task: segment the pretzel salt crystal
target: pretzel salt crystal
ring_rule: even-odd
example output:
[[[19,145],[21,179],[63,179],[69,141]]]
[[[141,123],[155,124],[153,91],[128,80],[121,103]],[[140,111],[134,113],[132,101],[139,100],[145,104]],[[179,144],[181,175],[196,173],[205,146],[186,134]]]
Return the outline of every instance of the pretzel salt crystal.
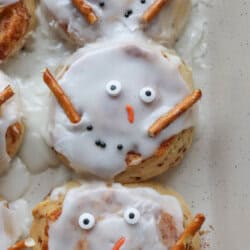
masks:
[[[150,23],[159,13],[166,4],[170,2],[170,0],[155,0],[153,4],[151,5],[150,6],[144,13],[142,19],[144,23]]]
[[[0,106],[3,104],[8,100],[14,95],[14,93],[10,85],[8,85],[0,94]]]
[[[29,239],[25,239],[18,242],[14,245],[8,248],[7,250],[23,250],[27,248],[31,248],[35,246],[35,242],[33,238],[27,238]]]
[[[97,22],[98,19],[91,6],[84,2],[86,1],[83,0],[72,0],[73,5],[79,10],[86,19],[87,20],[89,24],[93,24]]]
[[[195,217],[185,229],[184,231],[177,242],[176,243],[172,248],[171,250],[186,250],[189,243],[190,244],[192,240],[192,239],[198,231],[199,231],[205,220],[205,216],[202,214],[197,214]]]
[[[69,119],[72,123],[76,123],[80,122],[81,118],[80,116],[77,112],[69,98],[66,95],[61,87],[53,76],[48,69],[46,69],[43,75],[44,82],[45,82],[50,89],[65,112]]]
[[[154,122],[152,126],[149,128],[148,133],[150,137],[154,137],[156,136],[163,130],[167,127],[185,112],[190,108],[202,97],[202,93],[200,89],[196,89],[198,90],[194,90],[192,94],[189,95],[185,98],[172,109],[167,113],[159,118],[156,122]]]

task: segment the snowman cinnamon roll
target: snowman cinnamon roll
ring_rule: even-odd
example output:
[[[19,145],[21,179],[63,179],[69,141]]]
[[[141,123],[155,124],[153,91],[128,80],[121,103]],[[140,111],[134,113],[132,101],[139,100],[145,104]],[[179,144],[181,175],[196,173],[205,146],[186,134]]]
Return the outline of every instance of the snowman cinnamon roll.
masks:
[[[144,34],[148,37],[156,41],[169,46],[173,46],[180,34],[188,18],[191,7],[191,0],[119,0],[64,0],[60,1],[56,0],[43,0],[45,12],[54,20],[49,23],[54,27],[64,31],[69,38],[75,43],[79,45],[83,45],[88,42],[92,42],[99,38],[116,36],[125,32],[135,34],[135,33]]]
[[[13,83],[5,74],[0,71],[0,174],[2,174],[8,167],[11,160],[15,155],[19,149],[23,139],[24,131],[24,126],[22,120],[22,115],[20,111],[20,101],[18,96],[15,92]]]
[[[105,44],[93,45],[78,52],[63,66],[55,78],[48,69],[44,73],[44,80],[55,95],[51,105],[51,115],[49,125],[51,137],[51,145],[65,163],[79,173],[90,173],[105,179],[115,179],[121,182],[132,182],[145,180],[162,173],[172,166],[176,166],[180,162],[191,143],[193,135],[195,109],[191,107],[201,98],[201,90],[193,90],[191,70],[175,55],[169,54],[164,47],[132,41],[122,43],[111,41]]]
[[[30,31],[34,28],[35,20],[35,0],[4,0],[0,2],[0,63],[17,52],[17,51],[21,49]]]
[[[106,250],[135,250],[139,249],[148,250],[154,249],[161,250],[182,250],[191,249],[196,250],[200,249],[200,241],[198,232],[205,219],[204,215],[200,214],[193,218],[184,200],[177,194],[169,189],[153,184],[148,184],[124,187],[119,184],[115,184],[108,186],[102,183],[96,183],[79,185],[70,183],[70,185],[55,189],[47,199],[39,204],[33,211],[34,220],[31,229],[30,237],[36,242],[33,250],[40,250],[44,249],[53,250],[99,250],[100,248]]]

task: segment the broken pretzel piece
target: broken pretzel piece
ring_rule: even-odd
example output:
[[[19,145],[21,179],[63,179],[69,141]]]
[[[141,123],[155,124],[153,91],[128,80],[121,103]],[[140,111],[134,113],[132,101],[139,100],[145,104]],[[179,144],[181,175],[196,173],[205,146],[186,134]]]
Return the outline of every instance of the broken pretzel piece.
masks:
[[[14,245],[8,248],[7,250],[25,250],[27,248],[31,248],[35,246],[35,242],[33,238],[27,238],[29,239],[25,239],[18,242]]]
[[[89,24],[94,24],[96,23],[98,19],[94,11],[91,6],[84,2],[86,1],[83,0],[72,0],[72,4],[77,8],[86,19]]]
[[[191,243],[193,238],[198,231],[199,231],[205,220],[205,216],[202,214],[197,214],[195,217],[185,229],[183,233],[181,235],[179,239],[176,243],[172,248],[171,250],[186,250],[188,245]]]
[[[14,93],[10,85],[8,85],[0,94],[0,106],[3,104],[8,100],[14,95]]]
[[[149,7],[144,13],[142,17],[142,21],[145,23],[150,23],[160,12],[165,5],[171,1],[172,0],[155,0],[153,4],[149,6]]]
[[[46,69],[43,75],[43,79],[44,81],[50,89],[65,112],[69,119],[72,123],[76,123],[80,122],[81,118],[74,107],[68,96],[66,95],[61,87],[53,76],[48,69]]]
[[[200,89],[193,91],[193,93],[189,95],[185,98],[172,109],[167,113],[161,117],[149,128],[148,133],[150,137],[154,137],[158,135],[158,134],[172,123],[185,112],[190,108],[202,97],[202,93]]]

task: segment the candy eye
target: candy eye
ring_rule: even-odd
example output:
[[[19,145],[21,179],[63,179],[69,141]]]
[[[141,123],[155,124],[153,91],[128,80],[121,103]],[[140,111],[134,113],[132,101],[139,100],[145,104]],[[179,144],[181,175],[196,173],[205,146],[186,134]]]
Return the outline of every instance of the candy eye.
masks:
[[[106,86],[106,90],[109,95],[112,96],[118,96],[120,93],[122,89],[121,85],[122,84],[118,81],[113,80],[113,81],[108,82]]]
[[[88,230],[89,230],[94,227],[95,223],[95,219],[93,215],[89,213],[83,213],[79,218],[78,222],[80,227],[83,229]]]
[[[155,90],[153,88],[149,87],[145,87],[141,89],[140,94],[139,94],[142,101],[146,103],[150,103],[153,102],[156,96]]]
[[[132,224],[133,225],[138,223],[140,218],[140,212],[136,209],[134,208],[131,208],[127,209],[124,213],[124,217],[125,221],[129,224]]]

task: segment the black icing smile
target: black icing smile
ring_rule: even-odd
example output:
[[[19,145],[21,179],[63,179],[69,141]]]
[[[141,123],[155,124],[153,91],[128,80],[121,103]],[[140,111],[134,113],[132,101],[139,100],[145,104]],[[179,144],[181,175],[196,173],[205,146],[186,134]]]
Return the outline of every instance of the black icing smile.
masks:
[[[103,149],[107,147],[107,144],[102,140],[99,139],[95,141],[95,145],[98,147],[102,148]],[[118,144],[117,146],[117,150],[120,151],[122,151],[124,147],[122,144]]]
[[[106,141],[105,143],[103,140],[99,139],[95,141],[95,145],[98,147],[99,147],[103,149],[107,147]],[[116,147],[118,151],[122,151],[124,147],[123,144],[118,144]],[[92,131],[94,128],[92,124],[88,125],[86,128],[88,131]]]

